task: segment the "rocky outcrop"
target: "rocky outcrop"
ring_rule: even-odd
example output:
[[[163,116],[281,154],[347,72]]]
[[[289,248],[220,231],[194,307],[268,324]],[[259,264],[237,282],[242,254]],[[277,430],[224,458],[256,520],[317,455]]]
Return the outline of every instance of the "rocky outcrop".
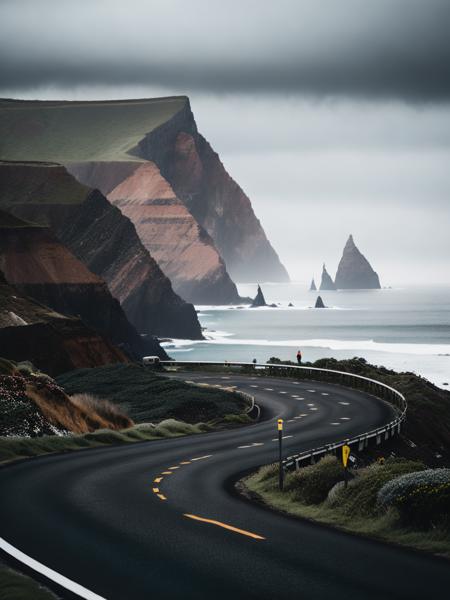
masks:
[[[326,308],[322,299],[321,296],[318,296],[316,300],[315,307],[316,308]]]
[[[190,302],[208,304],[236,303],[240,301],[236,286],[231,280],[227,272],[223,261],[210,237],[191,215],[184,203],[179,200],[170,185],[162,176],[157,166],[152,162],[147,162],[140,165],[132,174],[109,193],[108,198],[126,216],[132,221],[142,243],[158,263],[165,275],[170,278],[176,292]]]
[[[367,260],[358,249],[355,244],[352,235],[350,235],[344,248],[343,254],[339,264],[335,280],[335,284],[338,289],[380,289],[380,282],[377,274],[373,269]]]
[[[8,284],[2,272],[0,272],[0,341],[1,355],[5,358],[16,361],[30,361],[41,370],[51,375],[56,375],[76,368],[93,367],[108,364],[128,361],[126,355],[109,341],[88,327],[79,319],[66,317],[22,294],[19,289]]]
[[[250,308],[255,308],[260,307],[267,306],[261,287],[258,285],[257,293],[251,304]],[[274,306],[276,305],[271,305]]]
[[[320,287],[320,290],[336,290],[336,287],[331,277],[327,272],[325,264],[323,264],[323,268]]]
[[[313,278],[311,282],[310,289],[309,287],[310,291],[317,291],[317,289],[314,278]]]
[[[112,297],[104,281],[85,267],[54,235],[48,228],[27,223],[0,210],[0,267],[7,281],[18,288],[21,292],[65,315],[79,316],[85,324],[107,338],[130,354],[138,358],[147,353],[155,353],[162,357],[167,356],[155,339],[143,340],[128,321],[118,301]]]
[[[183,96],[142,100],[91,102],[72,102],[0,101],[0,158],[8,160],[41,160],[54,161],[68,165],[82,182],[108,193],[129,175],[134,162],[148,160],[155,162],[174,190],[176,195],[211,237],[233,278],[244,281],[266,280],[287,281],[289,276],[267,238],[261,225],[254,213],[249,199],[224,168],[217,154],[199,133],[187,98]]]
[[[119,300],[128,318],[140,333],[179,338],[202,339],[201,328],[193,306],[183,301],[173,290],[170,282],[142,244],[132,223],[98,191],[89,188],[81,184],[60,165],[41,163],[25,163],[3,162],[0,166],[0,204],[15,214],[31,221],[50,226],[60,239],[90,270],[105,280],[113,296]]]

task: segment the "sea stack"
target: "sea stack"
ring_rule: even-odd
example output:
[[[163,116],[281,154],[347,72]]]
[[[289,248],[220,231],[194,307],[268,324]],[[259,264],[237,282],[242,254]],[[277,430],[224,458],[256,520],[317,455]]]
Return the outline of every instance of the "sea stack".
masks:
[[[315,307],[316,308],[326,308],[320,295],[319,295],[316,300]]]
[[[252,300],[251,308],[253,308],[267,306],[263,293],[260,286],[258,285],[257,293],[253,301]]]
[[[317,289],[314,278],[313,278],[311,282],[310,289],[310,291],[317,291]]]
[[[322,277],[321,280],[320,290],[336,290],[336,287],[331,277],[328,273],[326,269],[325,262],[323,265]]]
[[[343,254],[338,267],[335,283],[337,289],[381,289],[379,278],[377,274],[363,255],[358,249],[355,244],[352,235],[350,235],[344,248]]]

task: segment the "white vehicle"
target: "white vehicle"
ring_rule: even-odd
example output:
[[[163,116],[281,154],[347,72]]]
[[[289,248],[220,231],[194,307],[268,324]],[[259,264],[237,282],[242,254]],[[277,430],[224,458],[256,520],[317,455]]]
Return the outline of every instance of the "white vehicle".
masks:
[[[161,359],[157,356],[144,356],[142,360],[144,365],[155,365],[159,364],[160,360]]]

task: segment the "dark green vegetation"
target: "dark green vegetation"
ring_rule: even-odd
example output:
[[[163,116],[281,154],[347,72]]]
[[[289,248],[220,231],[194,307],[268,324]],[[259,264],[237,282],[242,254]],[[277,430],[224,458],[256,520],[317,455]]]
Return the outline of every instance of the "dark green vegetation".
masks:
[[[56,600],[57,597],[47,589],[43,587],[34,580],[15,571],[4,566],[0,566],[0,600]]]
[[[84,449],[111,445],[124,444],[200,433],[209,431],[213,428],[207,424],[201,424],[193,425],[177,421],[173,419],[161,421],[158,425],[148,424],[139,425],[120,431],[115,431],[108,429],[100,429],[90,433],[79,435],[28,437],[0,437],[0,463],[52,453],[67,452]]]
[[[91,369],[79,369],[57,377],[57,381],[69,395],[80,393],[90,393],[113,402],[121,408],[137,423],[173,418],[190,423],[204,422],[243,412],[246,406],[244,401],[236,394],[213,388],[204,388],[162,377],[149,368],[134,364],[125,364],[121,365],[113,365]]]
[[[347,531],[417,548],[450,557],[450,523],[448,516],[450,509],[450,475],[447,470],[440,469],[424,471],[425,467],[422,463],[400,459],[389,459],[383,464],[376,463],[354,472],[347,489],[343,483],[344,474],[342,466],[334,456],[327,456],[317,463],[286,475],[284,492],[278,490],[278,469],[276,464],[266,466],[238,484],[244,493],[277,510],[337,527]],[[441,472],[446,472],[444,483],[435,483],[434,487],[416,487],[413,496],[416,500],[403,508],[393,502],[383,502],[382,498],[389,498],[384,486],[398,487],[403,477],[418,480],[427,472],[442,477]],[[423,516],[423,502],[427,503],[428,521],[421,520],[418,524],[417,515]],[[434,497],[430,503],[430,495]]]
[[[0,158],[12,160],[29,160],[66,162],[91,160],[102,161],[139,160],[132,151],[139,141],[155,128],[164,123],[184,107],[187,101],[186,97],[168,97],[145,100],[130,100],[102,102],[51,102],[8,100],[0,101],[0,136],[2,140],[2,150]]]

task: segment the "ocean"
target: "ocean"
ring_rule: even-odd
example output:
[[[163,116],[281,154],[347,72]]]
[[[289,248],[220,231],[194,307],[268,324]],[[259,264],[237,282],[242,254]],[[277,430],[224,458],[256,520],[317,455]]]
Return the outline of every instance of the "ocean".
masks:
[[[363,290],[320,292],[310,292],[304,283],[266,283],[261,285],[267,303],[276,303],[277,308],[267,307],[252,309],[247,305],[229,306],[197,306],[198,316],[204,329],[205,341],[175,340],[163,343],[168,353],[177,360],[250,361],[256,358],[258,362],[266,362],[272,356],[295,361],[296,351],[301,348],[304,361],[313,361],[322,357],[349,358],[356,356],[364,357],[368,362],[401,371],[412,371],[425,377],[443,389],[450,389],[450,286],[413,287],[409,286],[378,290]],[[254,297],[256,293],[256,284],[240,284],[239,295]],[[312,308],[319,293],[328,308],[322,309]]]

